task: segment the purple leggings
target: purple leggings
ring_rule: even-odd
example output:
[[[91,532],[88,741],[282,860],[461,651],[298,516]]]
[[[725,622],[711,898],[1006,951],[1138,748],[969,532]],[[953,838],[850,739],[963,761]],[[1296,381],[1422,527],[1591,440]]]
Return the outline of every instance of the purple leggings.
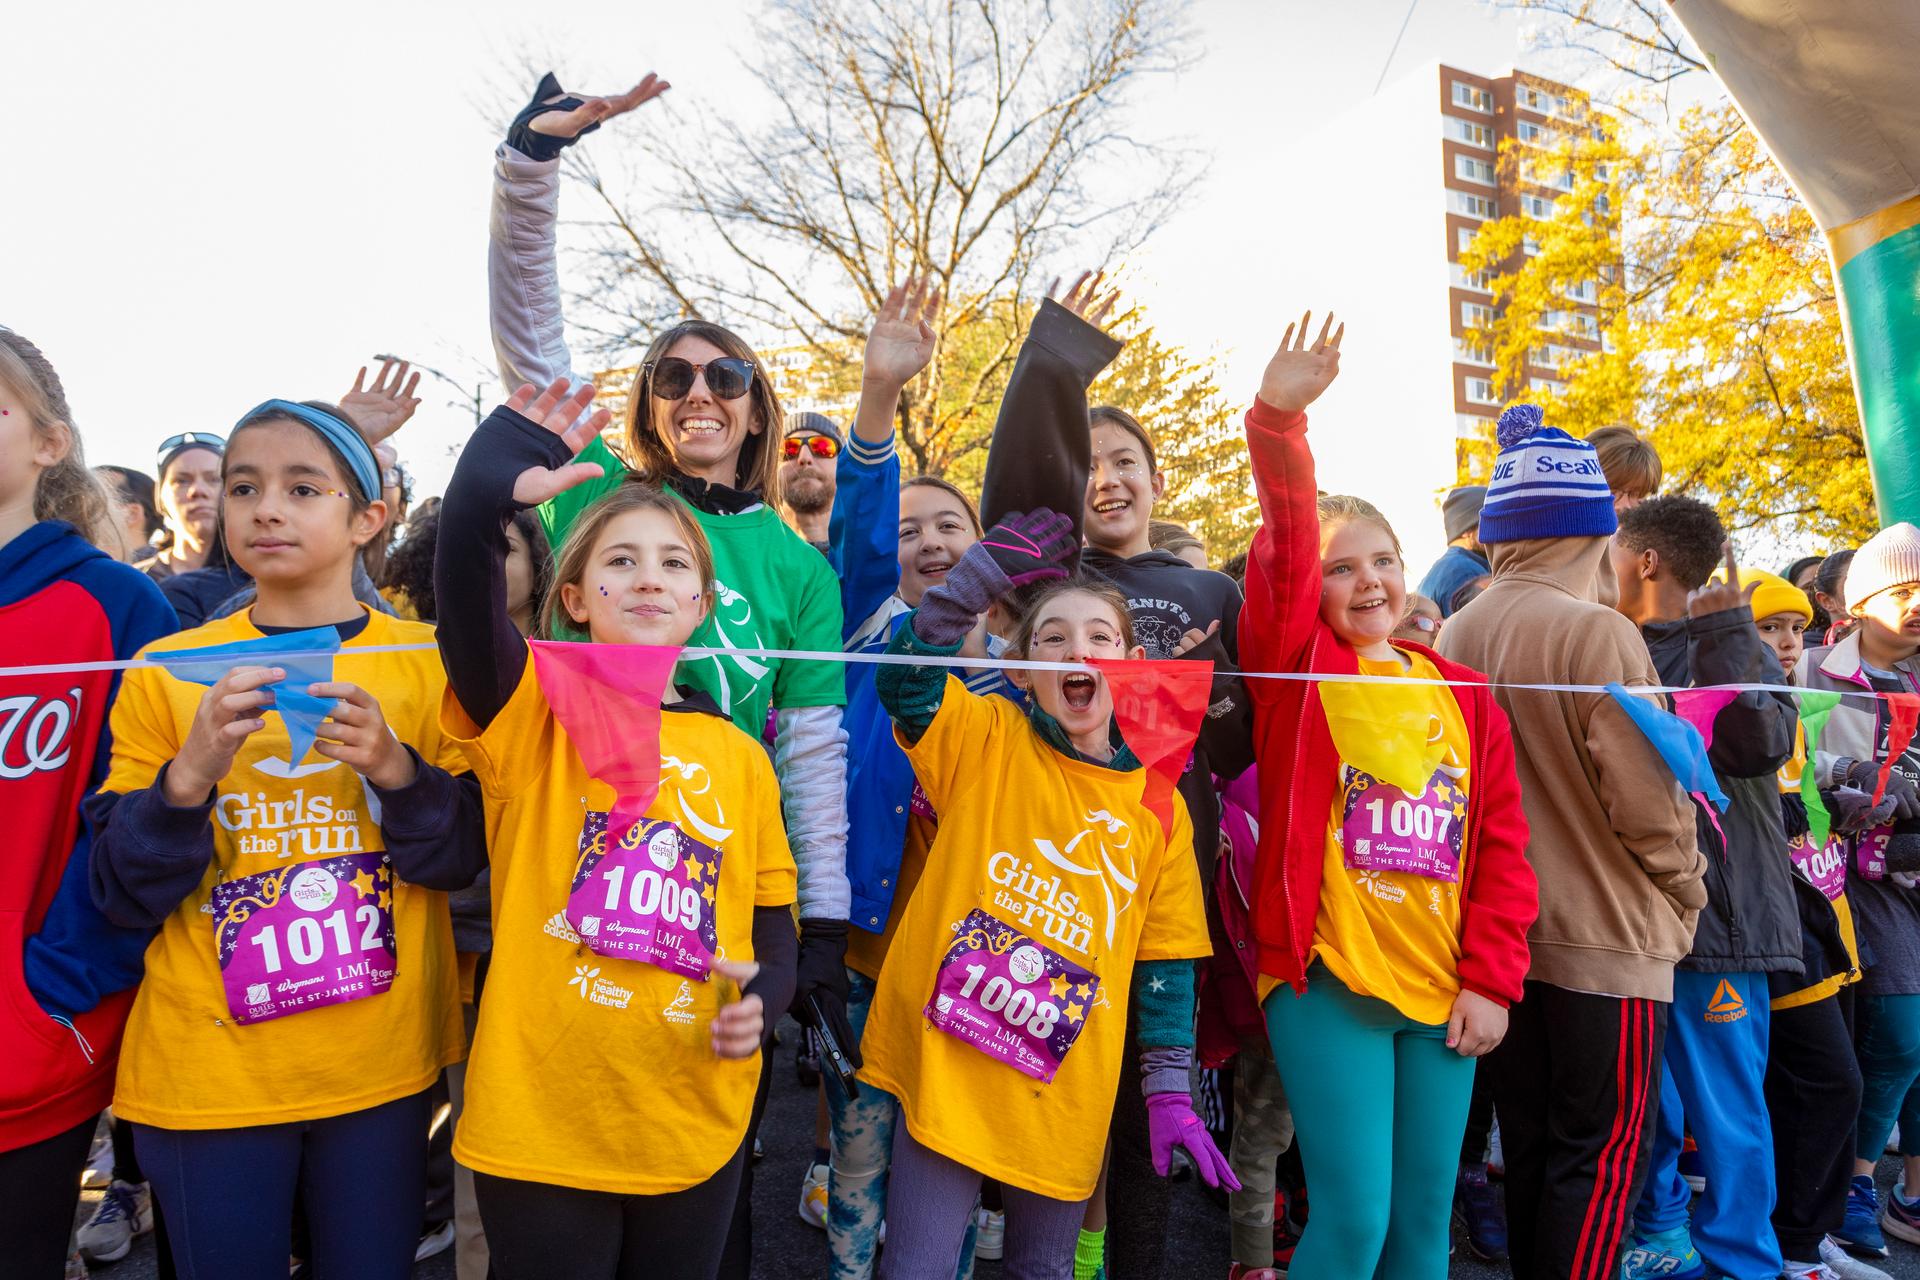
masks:
[[[915,1280],[920,1277],[953,1276],[981,1187],[982,1175],[917,1143],[902,1122],[895,1130],[889,1175],[886,1217],[887,1242],[880,1255],[879,1280]],[[1008,1280],[1072,1280],[1073,1257],[1087,1202],[1054,1199],[1004,1184],[1006,1232],[1002,1275]]]

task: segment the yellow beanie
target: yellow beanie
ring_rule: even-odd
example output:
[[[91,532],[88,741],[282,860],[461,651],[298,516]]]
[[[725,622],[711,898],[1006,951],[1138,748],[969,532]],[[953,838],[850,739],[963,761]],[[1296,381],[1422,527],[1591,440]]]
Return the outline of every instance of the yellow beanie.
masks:
[[[1777,575],[1760,569],[1742,568],[1740,572],[1740,585],[1744,588],[1755,583],[1759,584],[1751,599],[1752,612],[1756,621],[1778,613],[1796,613],[1811,623],[1813,616],[1812,607],[1806,593]],[[1711,581],[1725,582],[1725,572],[1722,568],[1713,573]]]

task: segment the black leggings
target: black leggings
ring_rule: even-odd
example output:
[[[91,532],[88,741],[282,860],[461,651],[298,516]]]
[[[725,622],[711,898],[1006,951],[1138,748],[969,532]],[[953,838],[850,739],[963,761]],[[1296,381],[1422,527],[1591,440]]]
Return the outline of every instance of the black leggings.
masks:
[[[90,1116],[73,1128],[27,1146],[0,1153],[0,1254],[6,1275],[24,1280],[61,1280],[68,1254],[68,1242],[79,1200],[80,1184],[97,1118]]]
[[[683,1191],[656,1195],[629,1195],[573,1189],[475,1172],[475,1195],[491,1255],[492,1275],[503,1280],[710,1280],[718,1270],[750,1141],[750,1136],[728,1163],[704,1183]]]
[[[1820,1241],[1841,1227],[1853,1165],[1855,1126],[1861,1098],[1861,1075],[1852,1049],[1853,991],[1845,987],[1833,996],[1813,1003],[1771,1013],[1769,1055],[1764,1082],[1775,1151],[1777,1201],[1771,1218],[1784,1256],[1790,1262],[1818,1262]]]

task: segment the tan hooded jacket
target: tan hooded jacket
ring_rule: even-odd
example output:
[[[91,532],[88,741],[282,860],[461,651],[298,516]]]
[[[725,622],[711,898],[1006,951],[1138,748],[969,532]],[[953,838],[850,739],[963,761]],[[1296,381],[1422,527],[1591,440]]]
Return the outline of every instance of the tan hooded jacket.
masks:
[[[1644,641],[1630,621],[1599,600],[1612,595],[1606,537],[1578,537],[1491,544],[1492,585],[1446,624],[1437,647],[1443,655],[1486,673],[1512,725],[1523,803],[1531,831],[1528,853],[1539,882],[1540,914],[1529,935],[1532,979],[1578,991],[1671,1002],[1673,965],[1689,953],[1697,914],[1707,900],[1691,802],[1648,741],[1607,694],[1505,690],[1500,683],[1656,686],[1658,680]]]

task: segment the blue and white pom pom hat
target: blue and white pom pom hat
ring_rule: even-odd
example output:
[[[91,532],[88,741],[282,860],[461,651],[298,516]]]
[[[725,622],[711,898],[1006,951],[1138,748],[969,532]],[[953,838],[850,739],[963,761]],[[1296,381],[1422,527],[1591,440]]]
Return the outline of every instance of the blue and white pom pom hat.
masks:
[[[1499,449],[1479,519],[1479,538],[1484,544],[1567,537],[1611,536],[1617,528],[1611,493],[1594,449],[1585,441],[1544,425],[1540,408],[1533,405],[1510,405],[1499,417],[1495,431]]]

